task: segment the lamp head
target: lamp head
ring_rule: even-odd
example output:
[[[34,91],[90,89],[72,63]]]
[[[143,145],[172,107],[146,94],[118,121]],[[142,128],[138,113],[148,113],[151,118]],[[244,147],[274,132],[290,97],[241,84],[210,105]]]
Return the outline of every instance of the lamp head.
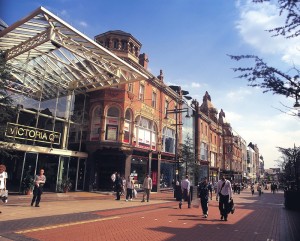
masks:
[[[293,107],[298,110],[299,108],[300,110],[300,105],[297,99],[296,102]]]

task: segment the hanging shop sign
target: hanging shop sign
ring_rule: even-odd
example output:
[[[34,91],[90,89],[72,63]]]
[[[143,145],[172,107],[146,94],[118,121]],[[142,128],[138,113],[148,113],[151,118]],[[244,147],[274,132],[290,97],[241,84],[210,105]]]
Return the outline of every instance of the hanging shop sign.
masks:
[[[36,128],[28,126],[21,125],[13,123],[7,123],[7,126],[5,134],[6,137],[12,137],[12,138],[28,140],[40,142],[56,144],[59,145],[60,143],[61,133],[56,132],[48,130]]]

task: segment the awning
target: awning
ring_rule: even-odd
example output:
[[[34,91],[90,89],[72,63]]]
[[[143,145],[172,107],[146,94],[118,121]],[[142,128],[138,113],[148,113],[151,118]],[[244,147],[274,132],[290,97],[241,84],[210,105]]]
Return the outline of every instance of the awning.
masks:
[[[8,89],[19,92],[36,99],[42,98],[43,100],[55,98],[58,92],[60,96],[67,95],[70,91],[83,92],[88,92],[121,84],[148,79],[148,76],[133,67],[65,22],[44,8],[40,7],[28,16],[8,27],[0,33],[0,50],[5,51],[7,62],[13,66],[13,79],[5,80]]]

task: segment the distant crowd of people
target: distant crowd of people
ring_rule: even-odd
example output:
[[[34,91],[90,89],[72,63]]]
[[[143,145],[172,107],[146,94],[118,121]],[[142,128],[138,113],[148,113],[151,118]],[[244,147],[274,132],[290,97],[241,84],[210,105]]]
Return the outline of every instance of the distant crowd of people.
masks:
[[[116,194],[116,199],[114,200],[121,200],[121,196],[126,196],[126,201],[131,201],[134,199],[132,198],[137,198],[137,191],[135,187],[134,177],[133,177],[129,175],[126,180],[124,176],[121,177],[120,173],[116,172],[114,172],[111,176],[112,185],[112,189],[114,190]],[[150,198],[150,194],[152,189],[152,184],[153,186],[152,180],[149,174],[147,173],[146,172],[145,177],[142,185],[143,193],[141,202],[145,202],[145,201],[149,202]]]

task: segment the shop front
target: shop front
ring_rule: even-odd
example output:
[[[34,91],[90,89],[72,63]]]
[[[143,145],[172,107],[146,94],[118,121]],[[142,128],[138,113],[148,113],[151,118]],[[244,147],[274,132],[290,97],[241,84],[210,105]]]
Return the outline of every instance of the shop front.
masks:
[[[44,190],[50,192],[57,192],[62,191],[61,186],[61,182],[65,179],[69,179],[72,184],[71,191],[79,191],[84,189],[86,169],[86,159],[87,155],[84,153],[77,153],[76,156],[67,155],[67,153],[64,155],[59,154],[59,150],[57,150],[57,155],[53,149],[53,154],[39,152],[35,152],[37,148],[27,146],[27,150],[21,151],[25,146],[18,145],[17,147],[20,151],[14,151],[11,159],[3,158],[2,163],[7,166],[8,178],[7,184],[9,192],[25,193],[24,180],[29,177],[34,178],[35,174],[39,173],[39,169],[44,169],[47,180],[44,187]]]

